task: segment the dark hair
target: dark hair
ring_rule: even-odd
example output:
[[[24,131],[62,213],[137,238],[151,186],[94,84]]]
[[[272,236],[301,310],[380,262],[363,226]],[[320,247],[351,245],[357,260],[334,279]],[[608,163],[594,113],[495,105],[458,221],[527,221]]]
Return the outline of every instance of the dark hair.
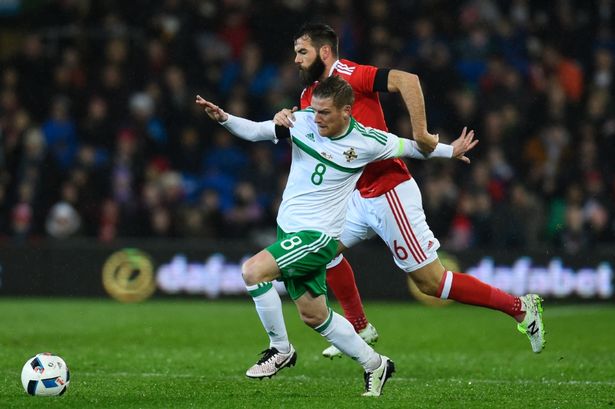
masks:
[[[305,36],[309,37],[312,43],[318,51],[323,45],[329,45],[335,57],[338,55],[338,45],[339,41],[337,33],[328,25],[321,23],[305,23],[299,30],[294,37],[293,40],[294,41]]]
[[[351,85],[344,79],[338,76],[331,76],[318,83],[313,92],[313,97],[324,98],[332,98],[334,106],[338,108],[341,108],[347,105],[353,106],[354,100],[354,94]]]

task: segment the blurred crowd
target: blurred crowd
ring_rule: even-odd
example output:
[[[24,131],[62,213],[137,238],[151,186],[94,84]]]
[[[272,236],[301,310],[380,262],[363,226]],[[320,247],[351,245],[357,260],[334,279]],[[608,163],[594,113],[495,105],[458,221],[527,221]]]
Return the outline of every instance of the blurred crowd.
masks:
[[[439,133],[441,141],[452,141],[466,125],[476,130],[480,143],[471,154],[471,166],[451,161],[409,162],[409,167],[421,188],[428,222],[446,249],[459,250],[491,246],[525,249],[555,248],[572,253],[615,244],[615,20],[615,4],[609,0],[472,0],[453,2],[443,0],[385,1],[208,0],[120,1],[60,0],[44,2],[18,2],[15,10],[0,7],[0,236],[5,242],[92,236],[108,243],[120,237],[249,238],[271,233],[290,161],[288,144],[248,143],[233,137],[211,121],[194,103],[196,93],[218,103],[229,112],[257,120],[270,119],[280,108],[296,106],[302,89],[294,62],[292,36],[304,21],[323,21],[333,26],[341,37],[340,56],[366,64],[401,69],[418,74],[423,88],[430,131]],[[412,133],[408,114],[398,94],[380,95],[390,130],[408,138]]]

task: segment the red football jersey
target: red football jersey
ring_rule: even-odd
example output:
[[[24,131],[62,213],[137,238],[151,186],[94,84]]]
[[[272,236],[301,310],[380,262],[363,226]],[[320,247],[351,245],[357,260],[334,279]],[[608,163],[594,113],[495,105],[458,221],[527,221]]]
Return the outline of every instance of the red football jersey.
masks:
[[[349,82],[353,89],[355,96],[355,100],[352,110],[353,117],[363,125],[388,132],[379,98],[378,93],[373,91],[374,81],[378,68],[373,66],[360,65],[345,59],[340,59],[333,66],[331,75],[337,75]],[[412,178],[405,164],[401,159],[395,158],[368,164],[356,185],[361,195],[366,198],[380,196],[404,181]],[[311,103],[312,93],[318,82],[317,81],[302,91],[301,100],[301,109],[308,107]]]

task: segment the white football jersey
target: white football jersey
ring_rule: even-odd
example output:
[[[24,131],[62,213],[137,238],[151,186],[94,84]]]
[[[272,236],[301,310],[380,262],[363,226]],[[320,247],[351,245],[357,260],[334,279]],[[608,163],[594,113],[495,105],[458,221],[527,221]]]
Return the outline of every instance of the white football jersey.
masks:
[[[348,201],[364,168],[369,162],[396,157],[400,155],[400,139],[396,135],[363,126],[351,118],[349,129],[344,135],[333,138],[319,136],[318,128],[314,121],[315,113],[310,108],[296,112],[294,126],[289,130],[292,144],[292,163],[277,218],[278,225],[286,232],[296,232],[302,230],[314,230],[323,232],[335,238],[339,237],[343,228]]]

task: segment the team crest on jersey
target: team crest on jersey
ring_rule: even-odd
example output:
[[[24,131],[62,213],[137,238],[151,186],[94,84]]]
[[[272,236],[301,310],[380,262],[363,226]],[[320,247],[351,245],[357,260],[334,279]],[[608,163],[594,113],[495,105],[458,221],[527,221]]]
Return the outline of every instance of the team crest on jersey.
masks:
[[[358,156],[354,148],[352,146],[350,149],[342,153],[345,157],[347,162],[350,162],[356,159],[357,159]]]
[[[315,141],[315,138],[313,133],[309,133],[305,135],[307,139],[308,139],[313,142]]]
[[[325,152],[321,152],[320,155],[326,159],[331,160],[333,159],[333,156],[332,155]]]

